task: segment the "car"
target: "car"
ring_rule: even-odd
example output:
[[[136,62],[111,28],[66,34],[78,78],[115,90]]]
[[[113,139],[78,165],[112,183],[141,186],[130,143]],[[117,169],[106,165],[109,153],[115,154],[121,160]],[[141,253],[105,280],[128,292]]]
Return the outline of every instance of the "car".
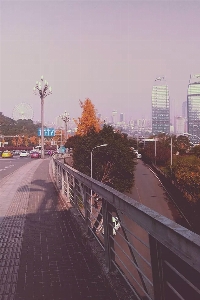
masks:
[[[13,155],[15,156],[20,155],[20,151],[18,150],[13,150]]]
[[[20,157],[28,157],[29,156],[29,152],[28,152],[24,150],[23,149],[20,153]]]
[[[12,158],[13,156],[12,152],[7,150],[5,150],[4,152],[3,150],[2,157],[3,158]]]
[[[132,150],[134,154],[136,154],[137,159],[143,158],[142,157],[142,156],[139,152],[138,154],[138,150],[135,150],[134,147],[131,147],[131,151]]]
[[[32,152],[31,154],[31,158],[41,158],[41,154],[38,152]]]

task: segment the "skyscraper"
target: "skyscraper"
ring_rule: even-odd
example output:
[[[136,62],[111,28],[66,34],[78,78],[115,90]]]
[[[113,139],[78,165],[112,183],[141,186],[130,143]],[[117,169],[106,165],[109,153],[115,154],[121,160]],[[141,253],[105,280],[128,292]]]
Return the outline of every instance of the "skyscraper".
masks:
[[[122,123],[124,120],[124,114],[122,113],[120,113],[120,122]]]
[[[200,75],[192,75],[194,76],[190,76],[189,85],[188,83],[187,103],[187,113],[188,133],[191,135],[190,140],[194,143],[199,143],[200,139]]]
[[[169,96],[169,92],[168,87],[164,78],[165,77],[159,77],[155,79],[155,83],[152,90],[152,133],[154,134],[163,133],[170,133],[170,109]]]
[[[184,101],[182,104],[182,117],[187,118],[187,101]]]
[[[118,111],[114,110],[112,112],[112,123],[115,124],[116,124],[116,120],[117,112]]]

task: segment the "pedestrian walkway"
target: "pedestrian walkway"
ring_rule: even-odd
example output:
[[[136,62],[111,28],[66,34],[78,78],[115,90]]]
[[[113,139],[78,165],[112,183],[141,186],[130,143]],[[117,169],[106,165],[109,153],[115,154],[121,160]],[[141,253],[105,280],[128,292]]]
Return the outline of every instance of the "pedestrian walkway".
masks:
[[[117,299],[116,295],[108,285],[101,273],[100,267],[92,255],[81,241],[79,233],[73,225],[73,222],[63,200],[59,198],[56,190],[49,174],[49,159],[32,161],[4,179],[0,183],[0,300],[66,300],[70,299],[77,300],[93,299],[98,300],[104,300]]]

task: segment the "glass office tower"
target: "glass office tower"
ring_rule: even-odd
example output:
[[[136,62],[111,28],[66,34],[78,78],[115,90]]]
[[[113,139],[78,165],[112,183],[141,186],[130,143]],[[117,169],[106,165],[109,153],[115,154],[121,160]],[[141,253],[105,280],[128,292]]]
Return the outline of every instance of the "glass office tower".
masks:
[[[194,143],[199,143],[200,141],[200,75],[193,75],[195,76],[190,76],[190,79],[188,87],[187,100],[187,122],[188,132],[190,136],[190,141]]]
[[[170,111],[169,94],[169,90],[165,80],[164,77],[160,77],[156,78],[155,83],[152,90],[152,132],[153,134],[166,133],[170,133]]]

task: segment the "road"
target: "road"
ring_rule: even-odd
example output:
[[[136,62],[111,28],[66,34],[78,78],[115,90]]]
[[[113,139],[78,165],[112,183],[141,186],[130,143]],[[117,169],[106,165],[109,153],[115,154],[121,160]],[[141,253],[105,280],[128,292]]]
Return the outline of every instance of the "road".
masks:
[[[29,157],[20,158],[19,156],[15,156],[12,158],[4,158],[0,157],[0,181],[7,176],[12,173],[25,164],[31,161],[31,158]]]
[[[185,222],[170,199],[170,197],[167,192],[162,185],[157,176],[153,172],[143,161],[138,159],[136,168],[135,173],[135,182],[133,187],[130,193],[125,194],[144,205],[148,207],[162,215],[184,226]]]
[[[114,239],[114,247],[116,256],[115,259],[134,287],[140,297],[144,297],[148,295],[153,298],[152,281],[152,272],[150,267],[151,261],[149,246],[149,237],[147,232],[130,219],[119,212],[119,217],[122,222],[124,227],[120,229]],[[183,218],[179,213],[173,203],[172,203],[168,194],[157,177],[147,165],[143,163],[143,161],[138,159],[135,174],[135,182],[131,192],[126,194],[127,195],[135,200],[170,219],[184,226],[185,222]],[[131,251],[126,241],[128,240],[132,246]],[[137,267],[142,273],[146,276],[141,276],[141,273],[137,271]]]

